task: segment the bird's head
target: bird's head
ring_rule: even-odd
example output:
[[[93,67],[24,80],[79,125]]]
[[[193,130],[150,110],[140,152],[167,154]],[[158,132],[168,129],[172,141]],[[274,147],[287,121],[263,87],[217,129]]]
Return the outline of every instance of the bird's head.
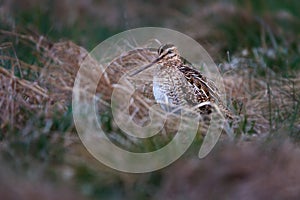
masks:
[[[181,58],[178,50],[177,47],[172,44],[164,44],[158,48],[158,58],[153,61],[149,64],[142,67],[130,74],[130,76],[133,76],[147,69],[155,64],[162,64],[174,61],[180,61],[181,63]]]
[[[172,44],[166,44],[161,46],[160,46],[158,50],[158,54],[159,56],[158,60],[166,60],[179,59],[180,57],[179,52],[177,48],[177,47]]]

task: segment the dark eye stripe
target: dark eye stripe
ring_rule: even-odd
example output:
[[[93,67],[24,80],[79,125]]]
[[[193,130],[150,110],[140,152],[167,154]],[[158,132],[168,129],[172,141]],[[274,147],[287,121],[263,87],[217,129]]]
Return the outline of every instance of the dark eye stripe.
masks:
[[[158,49],[158,53],[159,55],[163,54],[163,52],[167,51],[169,54],[169,52],[174,50],[174,45],[170,44],[167,44],[162,46]]]
[[[163,51],[163,48],[161,46],[158,50],[158,54],[161,55]]]

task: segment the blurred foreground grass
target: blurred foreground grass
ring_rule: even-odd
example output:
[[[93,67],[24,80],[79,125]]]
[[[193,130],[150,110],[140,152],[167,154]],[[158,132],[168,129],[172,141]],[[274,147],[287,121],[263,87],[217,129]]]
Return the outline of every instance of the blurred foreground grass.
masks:
[[[18,196],[6,199],[33,199],[31,191],[26,193],[22,185],[31,184],[36,187],[46,184],[46,190],[41,190],[39,195],[51,197],[52,190],[47,188],[67,188],[61,193],[74,193],[77,198],[102,199],[162,199],[159,197],[181,199],[180,195],[193,195],[222,183],[248,185],[254,192],[258,190],[253,182],[248,182],[256,169],[246,169],[242,164],[227,171],[218,162],[227,166],[226,157],[232,157],[232,166],[238,165],[240,157],[249,155],[251,161],[260,163],[261,168],[270,168],[277,164],[279,169],[284,168],[280,162],[286,162],[293,169],[300,165],[296,158],[300,133],[300,78],[300,38],[299,1],[224,1],[183,3],[179,1],[169,1],[158,7],[150,1],[115,2],[109,3],[100,2],[39,1],[29,0],[24,2],[12,1],[2,1],[1,10],[0,58],[1,63],[0,84],[0,152],[1,168],[0,177],[6,177],[0,181],[0,187],[5,186]],[[233,127],[237,136],[235,143],[228,146],[225,141],[218,144],[213,156],[198,162],[194,162],[201,139],[197,139],[184,157],[175,163],[175,167],[168,167],[162,171],[139,175],[119,173],[102,165],[89,155],[78,139],[72,118],[71,101],[72,78],[78,68],[78,58],[106,38],[125,29],[140,26],[161,26],[171,28],[190,35],[206,48],[215,60],[223,74],[230,104],[240,120],[237,126]],[[105,113],[102,118],[107,129],[112,129],[113,123],[109,114]],[[151,141],[144,144],[143,148],[138,150],[152,149],[156,142]],[[270,184],[270,188],[260,192],[276,194],[276,186]],[[286,181],[282,187],[297,186],[298,176],[294,184]],[[267,181],[270,177],[261,169],[257,169]],[[201,178],[211,171],[216,171],[210,178]],[[236,185],[233,190],[238,194],[243,190]],[[273,158],[260,161],[261,155]],[[8,195],[9,191],[0,189],[0,193]],[[219,199],[228,191],[221,191]],[[16,182],[20,183],[17,188],[13,188]],[[202,189],[197,188],[197,184],[202,185]],[[278,169],[275,175],[281,176]],[[217,176],[219,171],[225,174]],[[191,174],[185,173],[191,169]],[[282,179],[287,180],[289,175]]]

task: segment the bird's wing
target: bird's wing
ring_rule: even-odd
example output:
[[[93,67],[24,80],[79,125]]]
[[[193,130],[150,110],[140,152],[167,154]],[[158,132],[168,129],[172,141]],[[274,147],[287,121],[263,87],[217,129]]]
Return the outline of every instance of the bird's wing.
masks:
[[[221,102],[220,101],[220,96],[219,91],[215,84],[211,80],[206,77],[200,72],[186,65],[182,65],[179,69],[184,75],[188,82],[194,86],[198,93],[200,102],[207,101]]]

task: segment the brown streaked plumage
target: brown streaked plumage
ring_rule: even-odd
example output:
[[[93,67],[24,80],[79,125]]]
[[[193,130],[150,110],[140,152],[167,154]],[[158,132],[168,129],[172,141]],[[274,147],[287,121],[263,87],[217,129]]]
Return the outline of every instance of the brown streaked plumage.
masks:
[[[162,108],[167,111],[171,111],[179,105],[190,105],[195,106],[204,102],[208,102],[217,104],[222,112],[224,113],[227,118],[232,118],[231,112],[223,105],[217,88],[213,82],[206,77],[200,72],[194,69],[189,65],[184,63],[177,48],[171,44],[167,44],[161,46],[158,50],[158,58],[149,64],[135,71],[135,72],[130,75],[133,76],[150,67],[156,64],[158,65],[153,81],[153,93],[157,102],[160,103]],[[201,114],[209,114],[212,109],[210,105],[206,105],[199,108]]]

